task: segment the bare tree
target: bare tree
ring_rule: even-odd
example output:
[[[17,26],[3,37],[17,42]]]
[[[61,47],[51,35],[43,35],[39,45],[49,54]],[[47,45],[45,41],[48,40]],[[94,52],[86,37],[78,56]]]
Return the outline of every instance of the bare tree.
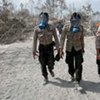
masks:
[[[42,10],[46,11],[53,17],[59,18],[63,17],[63,11],[67,9],[67,4],[66,6],[65,0],[46,0],[46,1],[42,6]]]
[[[92,23],[92,19],[93,11],[90,3],[87,3],[87,4],[83,6],[81,12],[83,21],[82,19],[82,22],[86,31],[88,35],[91,35],[92,33],[91,29],[92,25],[91,27]]]
[[[21,11],[24,9],[24,6],[22,2],[20,5]]]

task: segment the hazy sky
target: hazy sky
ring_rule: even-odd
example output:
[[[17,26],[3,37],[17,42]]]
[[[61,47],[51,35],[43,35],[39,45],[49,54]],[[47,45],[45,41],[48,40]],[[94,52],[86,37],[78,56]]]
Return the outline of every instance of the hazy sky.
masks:
[[[74,6],[79,8],[80,7],[84,4],[86,4],[86,2],[90,2],[92,5],[93,10],[95,11],[99,10],[97,11],[100,11],[100,0],[66,0],[68,6],[75,4],[74,5]],[[29,0],[12,0],[12,1],[17,8],[18,8],[18,7],[20,4],[21,3],[25,4],[29,2]],[[35,2],[39,0],[34,0]],[[0,1],[1,1],[2,0],[0,0]],[[43,0],[43,1],[44,1],[45,0]]]

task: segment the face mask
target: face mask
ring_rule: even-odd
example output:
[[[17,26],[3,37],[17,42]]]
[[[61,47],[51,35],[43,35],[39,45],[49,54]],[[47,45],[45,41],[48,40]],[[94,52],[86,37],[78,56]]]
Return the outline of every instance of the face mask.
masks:
[[[80,31],[79,30],[78,25],[80,20],[78,19],[73,18],[72,20],[71,18],[71,31],[72,33],[76,33]]]
[[[39,23],[39,28],[41,29],[45,29],[48,21],[48,19],[43,13],[41,16],[40,14]]]

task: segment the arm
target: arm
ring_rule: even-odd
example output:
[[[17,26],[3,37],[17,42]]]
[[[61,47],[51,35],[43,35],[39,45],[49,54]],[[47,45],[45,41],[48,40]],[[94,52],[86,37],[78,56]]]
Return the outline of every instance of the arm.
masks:
[[[96,56],[99,61],[100,59],[100,48],[96,48],[97,56]]]
[[[100,36],[96,36],[96,42],[95,40],[96,46],[96,55],[98,60],[100,60]]]
[[[81,29],[82,29],[81,41],[82,49],[83,54],[84,52],[84,30],[82,25]]]
[[[64,44],[67,33],[67,31],[66,27],[64,27],[61,34],[60,43],[60,57],[63,58],[64,53],[63,52]]]
[[[56,45],[57,50],[59,50],[60,43],[59,42],[56,30],[55,28],[53,31],[53,33]]]
[[[37,42],[37,35],[36,30],[34,30],[33,39],[33,58],[35,59],[36,54]]]
[[[60,48],[63,49],[64,48],[64,44],[67,33],[67,31],[66,27],[64,27],[61,34],[60,43]]]

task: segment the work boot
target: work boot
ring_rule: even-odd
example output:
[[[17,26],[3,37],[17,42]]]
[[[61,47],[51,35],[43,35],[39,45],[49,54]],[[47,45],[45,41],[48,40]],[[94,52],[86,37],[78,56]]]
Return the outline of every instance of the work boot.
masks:
[[[74,76],[71,76],[68,80],[69,84],[71,82],[74,82],[75,81]]]
[[[51,70],[50,69],[50,73],[53,78],[55,75],[53,71]]]
[[[75,86],[75,89],[81,91],[84,89],[80,86],[80,81],[76,81],[74,82]]]
[[[45,83],[43,84],[47,84],[48,82],[48,77],[44,77],[44,81]]]
[[[53,77],[55,76],[55,75],[53,71],[51,73],[52,78]]]

